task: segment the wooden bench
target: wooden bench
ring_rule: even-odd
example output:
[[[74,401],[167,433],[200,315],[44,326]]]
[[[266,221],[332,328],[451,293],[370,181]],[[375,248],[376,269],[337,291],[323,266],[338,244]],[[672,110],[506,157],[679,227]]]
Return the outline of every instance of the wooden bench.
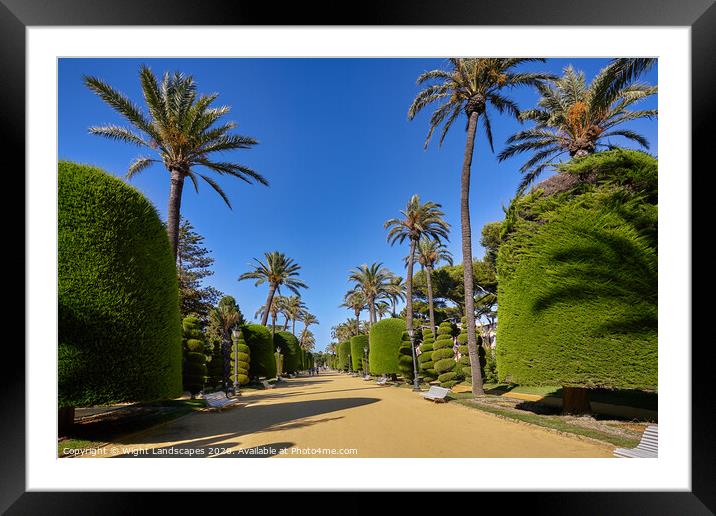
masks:
[[[649,425],[644,432],[638,445],[634,448],[629,449],[623,448],[616,448],[613,456],[627,458],[656,458],[658,455],[658,425]]]
[[[450,391],[450,389],[437,386],[431,386],[429,390],[421,395],[424,397],[424,398],[435,402],[443,402],[447,401],[446,397]]]
[[[220,410],[228,406],[235,404],[238,400],[238,398],[228,398],[223,391],[213,392],[215,393],[204,394],[203,398],[206,402],[208,408],[213,409]]]
[[[264,389],[271,389],[275,388],[275,384],[271,384],[266,380],[262,380],[261,383]]]

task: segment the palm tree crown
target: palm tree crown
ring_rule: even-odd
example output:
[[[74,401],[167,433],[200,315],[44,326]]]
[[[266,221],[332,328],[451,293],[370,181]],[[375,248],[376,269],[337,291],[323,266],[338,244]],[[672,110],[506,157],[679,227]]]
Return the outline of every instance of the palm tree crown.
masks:
[[[580,157],[593,153],[600,147],[613,148],[613,144],[606,140],[612,137],[622,137],[635,142],[645,148],[649,148],[649,143],[644,136],[634,131],[618,127],[626,122],[641,118],[651,118],[657,115],[657,109],[635,110],[626,109],[631,105],[657,92],[656,87],[638,83],[626,84],[624,77],[628,72],[620,69],[617,62],[602,69],[588,86],[584,74],[569,66],[565,68],[563,76],[538,87],[541,96],[538,102],[538,108],[522,112],[520,118],[536,122],[534,127],[514,134],[507,141],[507,146],[498,156],[500,162],[520,153],[530,153],[531,157],[519,169],[524,176],[519,188],[520,193],[540,175],[543,170],[556,164],[561,156]],[[615,81],[623,85],[614,88]]]
[[[419,264],[423,267],[430,269],[434,268],[435,265],[441,261],[444,261],[451,265],[453,264],[452,254],[448,251],[446,245],[440,242],[429,238],[424,237],[420,239],[416,248],[416,257]],[[407,262],[407,257],[405,259]]]
[[[354,282],[355,286],[354,290],[360,292],[363,296],[370,312],[370,323],[376,322],[375,304],[377,300],[387,296],[390,291],[390,280],[393,274],[379,262],[375,262],[370,265],[364,264],[351,271],[349,277],[349,281]]]
[[[441,205],[429,201],[421,205],[420,197],[416,194],[411,197],[405,210],[401,211],[403,218],[393,218],[386,221],[384,226],[388,231],[387,239],[392,245],[396,242],[403,243],[406,238],[416,242],[424,235],[436,240],[447,239],[450,226],[443,218],[444,214],[440,209]]]

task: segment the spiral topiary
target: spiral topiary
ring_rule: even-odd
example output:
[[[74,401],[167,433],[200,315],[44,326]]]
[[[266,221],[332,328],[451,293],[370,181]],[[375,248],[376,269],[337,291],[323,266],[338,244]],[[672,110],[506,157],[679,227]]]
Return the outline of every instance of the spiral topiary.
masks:
[[[398,365],[400,373],[403,379],[407,383],[412,383],[414,376],[414,369],[411,345],[410,337],[407,331],[404,331],[401,338],[401,342],[399,350]]]
[[[242,331],[239,331],[237,338],[233,339],[231,353],[231,372],[230,381],[232,382],[237,381],[239,385],[246,385],[249,381],[250,359],[250,349],[245,340]]]
[[[182,376],[184,390],[189,392],[192,398],[203,390],[207,375],[206,357],[204,353],[205,343],[204,337],[199,319],[189,316],[182,321],[183,333],[182,343],[183,351]]]
[[[450,322],[446,321],[439,325],[437,332],[438,336],[433,346],[434,350],[432,354],[433,367],[438,374],[438,380],[442,387],[450,388],[458,382],[458,375],[455,370],[456,364],[453,351],[452,326]]]
[[[430,382],[436,380],[437,374],[433,366],[434,364],[432,360],[432,353],[434,349],[434,336],[431,329],[425,329],[423,332],[423,341],[419,347],[420,353],[418,360],[422,377],[425,382]]]

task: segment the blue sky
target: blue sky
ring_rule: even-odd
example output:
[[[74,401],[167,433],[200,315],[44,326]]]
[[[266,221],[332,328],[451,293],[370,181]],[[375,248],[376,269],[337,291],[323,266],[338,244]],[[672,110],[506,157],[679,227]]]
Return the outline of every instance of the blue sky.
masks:
[[[88,134],[88,126],[124,121],[83,85],[82,75],[98,76],[143,106],[138,79],[139,65],[148,64],[157,74],[177,70],[194,76],[200,93],[220,92],[218,103],[233,107],[227,118],[239,123],[235,133],[252,136],[260,142],[254,149],[234,152],[225,156],[261,172],[270,182],[269,188],[223,177],[217,179],[232,201],[232,211],[208,185],[202,182],[198,195],[189,184],[183,191],[182,213],[203,237],[215,260],[214,273],[207,283],[236,298],[246,318],[251,319],[268,294],[265,286],[255,287],[251,281],[237,282],[238,276],[249,269],[252,258],[274,249],[286,253],[302,266],[301,276],[311,287],[301,296],[322,324],[314,329],[320,351],[330,342],[330,328],[353,314],[338,307],[348,286],[347,278],[350,268],[377,260],[402,276],[405,247],[387,245],[383,221],[398,215],[412,193],[441,204],[452,227],[449,249],[460,262],[459,176],[465,141],[464,124],[456,122],[441,148],[434,142],[424,151],[428,111],[409,123],[406,112],[418,89],[414,80],[425,70],[446,66],[442,59],[61,59],[59,63],[59,158],[95,165],[122,177],[132,159],[144,150]],[[473,162],[471,209],[475,257],[484,254],[479,245],[480,228],[487,222],[500,220],[521,178],[517,170],[526,158],[518,157],[499,164],[480,133]],[[169,184],[167,171],[157,164],[130,182],[153,202],[165,219]],[[549,71],[558,75],[568,63],[585,72],[589,81],[608,59],[550,59],[545,63],[531,63],[521,69]],[[521,126],[504,116],[492,116],[495,151]],[[628,125],[651,141],[650,152],[657,154],[657,121],[641,120]],[[534,106],[538,95],[528,87],[512,90],[512,97],[522,109]],[[656,67],[642,78],[646,83],[657,84]],[[639,106],[656,108],[655,96]]]

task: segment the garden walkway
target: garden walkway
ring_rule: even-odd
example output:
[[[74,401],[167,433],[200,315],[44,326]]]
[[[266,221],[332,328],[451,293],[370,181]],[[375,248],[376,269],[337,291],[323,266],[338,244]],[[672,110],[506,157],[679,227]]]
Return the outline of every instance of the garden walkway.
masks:
[[[212,455],[241,456],[315,457],[319,456],[396,457],[611,457],[612,446],[559,434],[534,426],[501,419],[454,402],[435,404],[425,400],[408,388],[376,386],[375,382],[336,373],[290,379],[269,390],[244,392],[240,406],[219,412],[196,412],[128,437],[100,456],[208,456]]]

